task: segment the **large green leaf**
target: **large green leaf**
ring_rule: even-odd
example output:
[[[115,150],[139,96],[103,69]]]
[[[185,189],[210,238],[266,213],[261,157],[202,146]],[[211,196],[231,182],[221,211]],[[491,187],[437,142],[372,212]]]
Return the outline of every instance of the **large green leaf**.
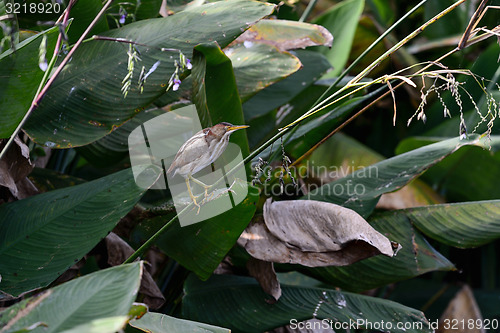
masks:
[[[287,139],[287,145],[292,145],[291,155],[295,157],[299,157],[339,126],[351,114],[365,103],[367,103],[377,96],[383,91],[383,87],[360,96],[356,96],[350,99],[335,104],[322,111],[314,118],[299,125],[298,129],[291,136],[291,138]],[[290,119],[285,119],[281,125],[286,125]],[[297,98],[303,97],[301,93]]]
[[[59,333],[114,333],[118,332],[125,326],[128,321],[128,316],[115,316],[111,317],[96,319],[61,332]]]
[[[348,266],[304,269],[305,272],[328,283],[350,291],[364,291],[421,275],[428,272],[438,270],[454,270],[453,264],[444,257],[431,246],[413,226],[403,211],[395,211],[378,214],[369,220],[371,226],[391,240],[401,244],[402,248],[395,257],[377,256],[363,260]]]
[[[25,128],[26,132],[37,142],[53,147],[63,148],[88,144],[108,134],[165,93],[166,85],[174,70],[174,62],[179,53],[172,51],[161,51],[160,48],[169,48],[180,49],[190,59],[194,45],[210,40],[216,40],[221,46],[225,46],[254,22],[269,14],[274,10],[274,6],[266,3],[244,0],[230,0],[212,3],[188,9],[170,17],[139,21],[105,33],[105,37],[122,38],[140,43],[147,46],[136,45],[142,60],[136,63],[131,89],[125,99],[121,91],[122,81],[127,74],[128,44],[99,40],[87,42],[78,49],[46,95],[36,112],[31,116]],[[159,60],[159,66],[148,77],[142,94],[136,83],[143,65],[147,72]]]
[[[149,312],[139,319],[130,321],[130,325],[146,332],[155,333],[183,333],[188,331],[195,333],[229,333],[231,330],[215,326],[206,324],[177,318],[158,313]]]
[[[109,268],[65,283],[41,294],[25,300],[3,311],[0,315],[0,325],[8,332],[14,332],[28,327],[39,322],[45,323],[47,327],[38,327],[31,332],[55,333],[60,332],[78,332],[77,327],[81,325],[85,325],[96,319],[127,315],[138,291],[143,270],[143,262],[137,262],[131,264]]]
[[[452,202],[468,201],[491,200],[500,198],[500,169],[497,167],[500,160],[500,136],[491,136],[491,142],[484,142],[488,145],[489,151],[475,146],[465,147],[454,154],[445,158],[443,161],[429,169],[422,178],[434,188],[442,195]],[[436,142],[442,139],[433,137],[413,137],[402,141],[398,146],[396,152],[399,154],[403,152]],[[467,183],[467,187],[462,185]]]
[[[297,166],[298,169],[308,170],[304,180],[306,186],[316,188],[319,180],[322,184],[327,183],[342,177],[350,173],[378,162],[382,161],[384,157],[356,140],[342,133],[337,133],[319,146],[304,162]],[[418,206],[421,206],[443,202],[435,192],[429,186],[419,179],[415,179],[405,187],[403,191],[383,196],[379,202],[379,207],[394,209],[400,209]],[[481,150],[478,146],[474,148]]]
[[[0,120],[0,138],[5,138],[9,137],[24,116],[30,106],[44,73],[39,67],[39,48],[44,36],[47,36],[47,49],[46,56],[48,62],[53,53],[58,34],[58,28],[54,27],[36,35],[28,39],[17,45],[15,52],[11,49],[0,55],[0,79],[3,83],[0,87],[0,108],[2,111],[2,116]]]
[[[315,118],[298,125],[298,129],[291,134],[284,136],[284,140],[291,156],[297,158],[307,151],[315,144],[321,140],[344,121],[356,108],[380,93],[381,89],[376,90],[359,97],[354,97],[348,100],[332,105],[326,108]],[[279,110],[279,114],[269,114],[265,116],[253,118],[250,124],[255,127],[263,128],[262,132],[258,132],[260,138],[260,143],[270,138],[281,127],[287,125],[301,115],[310,109],[314,103],[328,87],[330,85],[324,83],[328,80],[321,80],[303,91],[296,96],[288,103]],[[269,156],[271,149],[267,148],[260,156]],[[256,132],[252,132],[254,136]]]
[[[307,88],[331,67],[325,57],[319,53],[306,50],[298,50],[294,52],[304,67],[302,68],[285,79],[270,86],[257,93],[257,94],[243,104],[243,110],[245,115],[245,119],[249,120],[254,117],[262,115],[290,101],[294,97]],[[238,82],[240,80],[238,76],[239,70],[235,70],[235,74]]]
[[[365,325],[356,326],[357,320],[374,323],[385,322],[388,326],[383,330],[393,332],[430,332],[427,320],[422,312],[412,309],[391,301],[329,289],[311,288],[282,285],[282,295],[276,303],[269,302],[270,298],[252,278],[224,275],[213,275],[209,281],[203,283],[194,276],[190,276],[185,284],[185,294],[182,305],[183,315],[189,319],[201,321],[230,328],[235,332],[260,332],[291,324],[295,319],[295,323],[315,317],[328,323],[340,322],[355,325],[350,328],[360,328]],[[397,322],[416,325],[406,329],[397,328]],[[417,325],[421,325],[421,329],[415,329]]]
[[[254,215],[258,198],[258,193],[257,189],[253,187],[249,187],[249,192],[247,198],[233,208],[217,216],[202,222],[182,227],[177,221],[171,225],[164,235],[159,238],[156,243],[159,248],[182,265],[195,273],[202,279],[207,279],[215,269],[235,243]],[[143,227],[149,229],[157,229],[164,224],[170,219],[171,215],[165,215],[142,221]],[[150,230],[146,237],[152,234]]]
[[[359,18],[363,10],[364,4],[364,0],[345,0],[332,7],[326,12],[313,21],[315,23],[321,25],[328,29],[334,37],[333,43],[331,49],[320,49],[321,53],[325,54],[334,69],[324,77],[335,77],[342,72],[348,59]]]
[[[2,224],[0,231],[0,254],[2,258],[0,265],[0,273],[2,277],[0,288],[4,292],[15,295],[36,288],[46,286],[91,250],[116,224],[120,219],[129,212],[145,191],[136,185],[130,169],[127,169],[94,181],[37,195],[26,199],[1,205],[0,210],[0,220]]]
[[[382,194],[394,191],[402,187],[434,165],[463,146],[474,145],[485,148],[489,146],[487,139],[471,135],[471,139],[463,140],[455,138],[442,141],[393,157],[354,172],[345,177],[322,186],[302,198],[306,199],[331,202],[353,209],[363,216],[369,216]]]
[[[90,144],[75,149],[83,156],[83,157],[96,166],[108,166],[118,162],[129,155],[128,138],[132,131],[147,121],[157,116],[165,114],[166,110],[153,108],[140,113],[110,134]]]
[[[445,204],[413,208],[405,210],[404,213],[415,226],[430,237],[448,245],[460,248],[468,248],[481,246],[496,239],[500,238],[500,200],[495,200],[491,201],[487,201],[464,203]]]
[[[248,42],[237,44],[224,51],[229,56],[235,68],[235,73],[239,94],[244,101],[271,84],[288,76],[300,69],[302,65],[298,58],[286,51],[281,51],[274,46],[262,43],[254,42]]]

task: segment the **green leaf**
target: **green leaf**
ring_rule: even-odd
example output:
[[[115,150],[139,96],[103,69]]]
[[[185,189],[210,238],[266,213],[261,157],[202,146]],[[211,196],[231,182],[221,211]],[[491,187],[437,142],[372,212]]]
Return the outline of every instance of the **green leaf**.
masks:
[[[386,27],[390,26],[394,21],[395,14],[394,7],[391,6],[390,0],[367,0],[367,4],[372,10],[379,23]]]
[[[118,28],[136,21],[153,18],[158,18],[162,0],[130,0],[126,2],[114,2],[109,8],[106,13],[109,24],[112,28]],[[120,24],[120,19],[123,14],[125,15],[125,22]]]
[[[0,55],[0,76],[3,82],[0,88],[0,107],[2,110],[2,116],[0,120],[0,138],[5,138],[9,137],[20,122],[31,105],[34,96],[43,77],[44,73],[39,67],[39,49],[43,36],[47,36],[47,49],[46,56],[48,62],[53,53],[58,34],[58,27],[53,27],[28,39],[17,45],[15,52],[11,49],[6,51]]]
[[[388,284],[415,277],[435,270],[454,270],[454,265],[433,248],[412,225],[404,211],[393,211],[379,214],[368,220],[371,226],[391,240],[400,244],[402,248],[395,257],[377,256],[363,260],[348,266],[301,269],[306,273],[326,282],[347,290],[359,292],[383,286]]]
[[[258,191],[255,187],[248,186],[248,197],[235,207],[227,211],[222,214],[202,222],[183,227],[177,222],[173,223],[166,233],[157,240],[156,245],[169,256],[173,258],[182,265],[195,273],[202,279],[207,279],[233,246],[254,215],[256,207],[255,206],[259,196]],[[150,229],[164,225],[171,217],[167,215],[141,221],[143,226]]]
[[[28,177],[39,190],[41,192],[46,192],[62,188],[76,185],[80,184],[85,183],[85,180],[57,172],[57,171],[45,168],[41,168],[35,167]]]
[[[137,20],[147,19],[152,18],[158,17],[159,15],[160,8],[162,3],[162,0],[142,0],[138,1],[139,5],[136,8],[135,15]]]
[[[243,112],[247,121],[254,117],[262,115],[285,104],[307,88],[331,67],[325,57],[319,53],[307,50],[298,50],[293,52],[302,64],[303,68],[280,81],[264,89],[248,100],[243,105]],[[241,80],[238,74],[242,71],[236,66],[235,73],[237,82]]]
[[[447,157],[442,161],[428,170],[422,178],[450,201],[454,202],[467,201],[492,200],[496,199],[500,197],[500,169],[497,167],[500,160],[500,136],[491,136],[491,142],[487,141],[485,143],[490,150],[487,150],[472,146],[464,148],[452,155]],[[402,141],[398,146],[396,151],[399,153],[420,147],[441,140],[441,138],[427,137],[414,137]],[[467,187],[462,185],[467,183]]]
[[[150,333],[183,333],[188,331],[195,333],[206,333],[210,332],[217,333],[229,333],[230,330],[212,325],[180,319],[162,314],[149,312],[138,320],[132,320],[129,324],[134,327]]]
[[[456,36],[463,31],[464,31],[467,25],[467,20],[468,12],[467,8],[463,6],[460,6],[441,18],[424,30],[424,35],[430,39],[435,39]],[[452,0],[444,0],[436,2],[426,2],[425,5],[424,20],[429,20],[436,15],[454,3]]]
[[[383,330],[394,332],[430,332],[428,322],[423,313],[394,302],[382,299],[328,289],[299,287],[282,285],[282,295],[276,303],[270,305],[269,298],[254,279],[231,275],[213,275],[210,280],[203,283],[191,275],[187,280],[184,288],[185,294],[182,304],[183,315],[190,319],[228,327],[235,332],[262,332],[293,323],[293,319],[299,322],[313,318],[322,319],[333,325],[337,322],[351,323],[356,327],[363,327],[363,325],[356,326],[357,321],[376,323],[384,322],[392,328]],[[411,328],[405,330],[396,328],[398,322],[416,325],[421,325],[421,329]]]
[[[118,316],[120,322],[126,316],[135,298],[140,285],[143,268],[143,262],[137,262],[131,264],[119,266],[99,271],[65,283],[36,296],[29,298],[6,309],[0,315],[0,326],[8,328],[7,332],[13,332],[27,327],[38,322],[44,322],[48,327],[37,327],[33,332],[55,333],[60,332],[81,332],[82,327],[78,325],[88,325],[87,329],[94,328],[92,324],[117,323],[114,319],[107,318]],[[96,323],[95,319],[103,319]]]
[[[209,127],[222,122],[227,122],[237,125],[244,125],[244,120],[243,113],[234,75],[231,61],[222,51],[216,43],[209,44],[201,44],[195,47],[193,58],[193,99],[196,105],[201,124],[203,128]],[[244,131],[237,131],[231,135],[231,141],[239,146],[242,152],[243,157],[247,156],[249,152],[248,142]]]
[[[225,52],[231,60],[235,69],[235,73],[236,81],[239,93],[243,101],[247,100],[259,91],[272,84],[292,74],[301,68],[301,63],[299,59],[290,53],[285,51],[281,51],[274,46],[256,42],[246,42],[247,44],[237,44],[225,50]]]
[[[150,109],[140,113],[110,134],[88,145],[76,148],[77,151],[89,162],[99,167],[103,167],[111,165],[118,162],[128,156],[129,152],[128,141],[129,136],[132,131],[141,125],[154,117],[162,115],[166,113],[166,111],[162,109]]]
[[[342,72],[348,59],[356,29],[358,24],[359,19],[364,7],[364,0],[346,0],[332,7],[326,12],[314,20],[314,23],[321,25],[328,29],[334,37],[333,43],[331,49],[320,49],[319,51],[327,57],[334,70],[325,75],[325,78],[331,78],[337,76]]]
[[[348,116],[364,103],[379,95],[382,90],[382,87],[374,91],[358,97],[354,97],[345,101],[333,105],[327,108],[316,117],[300,125],[293,135],[287,140],[287,144],[293,147],[291,151],[292,156],[298,157],[305,153],[314,145],[320,141],[346,120]],[[304,96],[301,94],[296,98],[299,99]],[[288,124],[285,119],[284,124]]]
[[[460,248],[471,248],[481,246],[494,240],[500,238],[500,200],[434,205],[430,206],[413,208],[405,210],[404,212],[408,218],[417,228],[430,237],[448,245]]]
[[[210,40],[216,40],[221,46],[225,46],[254,22],[271,13],[274,9],[274,5],[254,1],[240,0],[232,0],[212,3],[188,9],[173,16],[136,22],[103,34],[111,38],[124,38],[147,46],[136,45],[142,60],[135,65],[131,89],[124,99],[121,90],[123,78],[127,75],[128,44],[99,40],[90,41],[84,44],[75,52],[70,63],[65,67],[25,126],[26,131],[34,141],[53,147],[64,148],[84,145],[94,141],[108,134],[165,93],[167,83],[174,70],[174,61],[178,56],[177,52],[160,50],[160,48],[170,48],[179,49],[190,59],[194,45]],[[148,76],[142,95],[136,83],[143,65],[147,72],[158,60],[161,64]]]
[[[300,170],[307,170],[307,174],[303,174],[305,185],[311,188],[318,188],[318,180],[323,184],[333,181],[357,170],[384,160],[383,156],[352,138],[342,133],[337,133],[320,145],[304,162],[296,166]],[[432,204],[443,202],[435,192],[429,186],[419,179],[416,179],[404,187],[404,190],[382,196],[378,204],[377,208],[394,209],[399,209]],[[476,149],[483,150],[477,146]]]
[[[463,146],[474,145],[484,148],[488,148],[488,140],[473,135],[469,140],[450,139],[435,143],[385,160],[354,172],[340,179],[324,185],[317,189],[310,192],[304,199],[332,202],[354,210],[364,217],[369,216],[382,194],[394,191],[402,187],[434,165]]]
[[[128,320],[128,316],[114,316],[116,317],[111,317],[96,319],[84,324],[82,324],[67,330],[60,333],[114,333],[120,331],[126,324]]]
[[[46,286],[79,260],[99,242],[116,224],[121,218],[127,214],[141,197],[145,190],[136,185],[130,169],[127,169],[94,181],[37,195],[26,199],[1,205],[0,210],[0,218],[2,225],[0,232],[0,254],[2,258],[0,269],[2,276],[0,287],[2,291],[14,295],[40,287]]]
[[[75,5],[71,8],[70,17],[74,19],[68,32],[68,42],[70,45],[75,43],[80,37],[103,7],[103,2],[100,0],[88,0],[84,1],[77,1]],[[99,34],[110,29],[109,28],[105,17],[101,17],[87,36],[87,38],[94,35]]]

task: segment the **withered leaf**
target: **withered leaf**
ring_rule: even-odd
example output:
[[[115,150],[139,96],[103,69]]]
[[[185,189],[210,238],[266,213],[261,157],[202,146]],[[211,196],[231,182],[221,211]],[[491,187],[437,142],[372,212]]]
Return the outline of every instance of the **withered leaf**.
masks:
[[[23,199],[37,193],[38,192],[36,188],[27,177],[34,167],[29,158],[29,148],[17,137],[15,137],[13,146],[11,145],[4,158],[0,162],[0,186],[7,187],[14,198],[19,199]],[[7,140],[5,140],[0,146],[1,150],[5,145]]]
[[[331,266],[344,266],[375,255],[382,254],[391,257],[395,255],[395,250],[399,250],[399,245],[394,246],[389,239],[374,229],[358,214],[352,210],[330,203],[308,200],[301,200],[273,202],[269,198],[264,207],[264,221],[254,221],[242,234],[238,242],[242,246],[255,258],[266,261],[281,263],[295,263],[310,267]]]
[[[251,258],[247,263],[247,268],[251,276],[255,277],[264,291],[265,292],[273,297],[276,301],[280,298],[281,294],[281,289],[279,281],[275,271],[273,263]]]
[[[108,264],[112,266],[120,265],[135,251],[126,242],[114,233],[112,231],[105,239],[108,256]],[[143,302],[153,309],[157,309],[161,307],[165,301],[164,297],[148,270],[146,269],[143,274],[139,292],[145,295]]]
[[[467,326],[467,323],[483,323],[483,319],[481,313],[471,289],[468,285],[464,285],[450,302],[439,320],[439,327],[437,332],[442,333],[457,332],[457,327],[453,327],[453,325],[448,325],[445,323],[466,323],[467,332],[474,333],[484,333],[486,329],[481,325],[477,325]],[[458,331],[462,328],[459,324]]]
[[[237,38],[232,44],[254,42],[258,42],[272,45],[283,51],[321,45],[331,47],[333,41],[333,37],[327,29],[319,25],[301,22],[282,20],[261,20],[251,27]]]

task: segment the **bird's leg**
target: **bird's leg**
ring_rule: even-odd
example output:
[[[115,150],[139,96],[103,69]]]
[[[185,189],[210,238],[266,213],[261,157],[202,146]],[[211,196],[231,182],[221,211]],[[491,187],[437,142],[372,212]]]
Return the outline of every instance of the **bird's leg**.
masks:
[[[194,205],[198,207],[197,215],[198,215],[201,207],[196,201],[196,196],[193,195],[191,189],[189,181],[189,177],[185,178],[185,179],[188,191],[189,194],[192,201],[193,201]]]
[[[215,190],[211,193],[210,198],[203,199],[207,201],[207,202],[210,201],[217,199],[223,195],[230,192],[234,194],[236,194],[236,193],[232,188],[234,185],[236,181],[235,179],[232,184],[228,187],[230,188],[219,189]]]
[[[189,174],[189,178],[196,183],[204,188],[205,192],[205,198],[209,197],[208,196],[208,189],[212,187],[212,185],[207,185],[195,178],[190,175]]]

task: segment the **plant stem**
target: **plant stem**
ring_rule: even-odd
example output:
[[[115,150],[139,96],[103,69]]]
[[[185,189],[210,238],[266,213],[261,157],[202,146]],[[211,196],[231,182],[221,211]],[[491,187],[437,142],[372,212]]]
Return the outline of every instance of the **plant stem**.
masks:
[[[338,127],[336,128],[323,139],[311,148],[301,156],[290,165],[293,166],[299,163],[316,149],[329,138],[339,131],[340,129],[344,128],[347,124],[351,122],[357,117],[373,105],[390,94],[390,91],[387,91],[362,109],[356,113]],[[458,50],[458,48],[455,48],[424,67],[416,72],[414,75],[420,74],[429,68],[436,63],[440,62],[443,59],[447,57]],[[401,82],[392,89],[395,90],[404,84],[404,82]]]
[[[310,1],[305,10],[299,19],[299,22],[304,22],[310,14],[318,1],[319,0],[310,0]]]
[[[339,95],[346,90],[357,84],[370,73],[372,69],[379,65],[380,63],[415,37],[430,25],[467,0],[458,0],[458,1],[430,19],[398,43],[392,47],[374,61],[354,78],[338,91],[334,93],[325,100],[329,100]],[[296,125],[314,114],[337,102],[335,101],[323,105],[324,101],[310,110],[293,122],[284,127],[285,128]]]
[[[326,96],[351,70],[353,68],[371,51],[388,35],[401,23],[405,20],[419,8],[428,1],[427,0],[423,0],[415,6],[408,12],[393,24],[382,34],[373,42],[372,42],[370,46],[350,64],[322,94],[315,102],[312,107],[308,112],[313,112],[317,108],[321,107],[325,103],[336,96],[336,93],[326,98]],[[284,144],[286,144],[288,140],[298,128],[296,125],[288,136],[284,141]],[[277,150],[269,159],[272,161],[278,153]],[[308,8],[311,4],[310,2]],[[306,113],[304,116],[308,114]]]
[[[415,6],[408,12],[402,17],[392,25],[381,35],[360,55],[352,62],[350,66],[345,69],[337,78],[332,85],[330,85],[326,91],[322,94],[314,104],[313,107],[320,104],[320,103],[324,103],[328,101],[328,98],[324,100],[322,99],[328,94],[330,90],[338,84],[350,71],[353,68],[380,42],[395,29],[395,28],[424,4],[428,1],[427,0],[423,0]]]
[[[174,221],[188,211],[193,205],[193,202],[187,206],[180,212],[171,219],[161,228],[143,244],[128,258],[121,265],[131,263],[135,260],[141,255],[151,246],[152,246],[154,241],[173,225]]]
[[[448,13],[457,7],[461,4],[467,0],[459,0],[441,12],[436,15],[395,45],[392,47],[373,62],[348,83],[348,85],[352,83],[357,83],[363,78],[371,72],[371,70],[377,66],[384,60],[415,37],[428,27],[430,25],[435,22]]]
[[[46,72],[33,101],[30,107],[21,121],[10,137],[0,154],[0,160],[3,158],[13,141],[24,125],[30,116],[36,109],[43,98],[45,94],[64,67],[69,61],[75,52],[81,44],[86,36],[92,29],[114,0],[108,0],[101,10],[83,33],[75,44],[71,49],[58,67],[54,72],[42,89],[40,89],[46,80],[46,76],[50,72],[49,68]],[[51,62],[52,65],[57,57],[53,56]]]

